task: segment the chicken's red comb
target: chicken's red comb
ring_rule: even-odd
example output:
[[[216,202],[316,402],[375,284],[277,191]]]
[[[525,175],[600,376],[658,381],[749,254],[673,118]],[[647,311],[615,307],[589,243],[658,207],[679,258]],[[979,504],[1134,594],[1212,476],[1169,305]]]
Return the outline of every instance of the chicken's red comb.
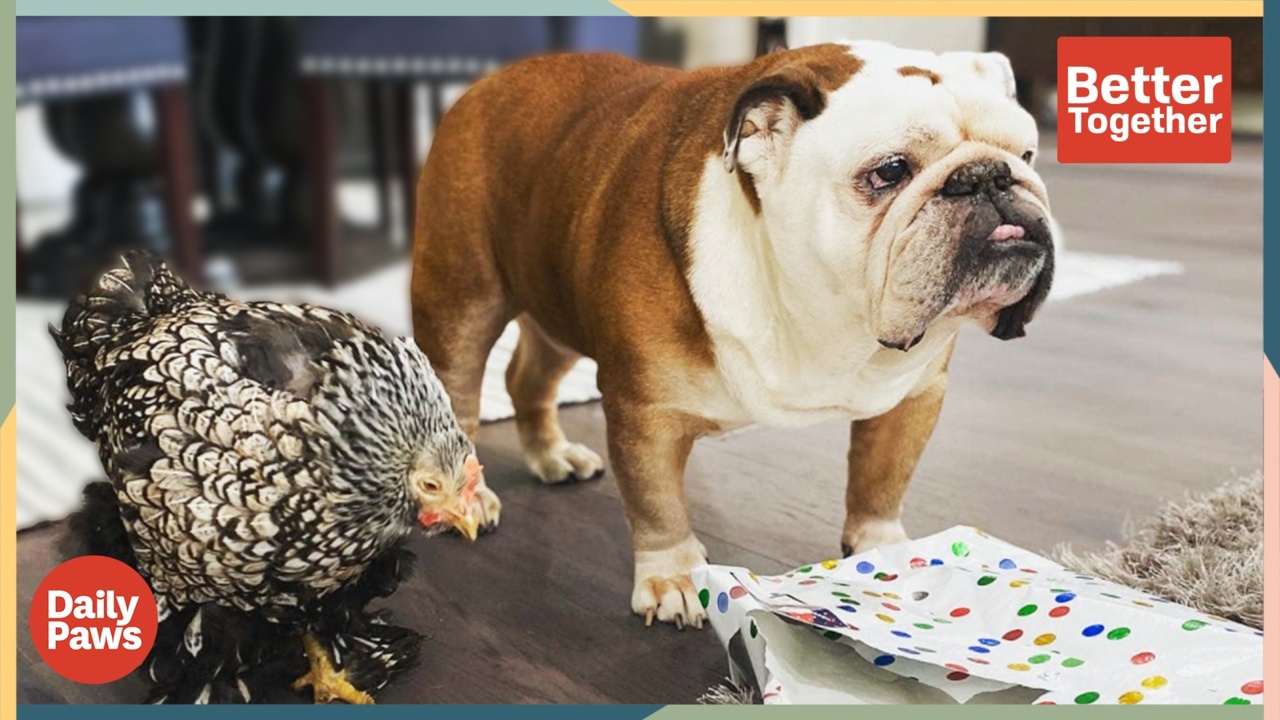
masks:
[[[483,468],[474,454],[469,454],[464,461],[464,470],[466,474],[466,481],[463,494],[466,501],[470,502],[478,486]]]

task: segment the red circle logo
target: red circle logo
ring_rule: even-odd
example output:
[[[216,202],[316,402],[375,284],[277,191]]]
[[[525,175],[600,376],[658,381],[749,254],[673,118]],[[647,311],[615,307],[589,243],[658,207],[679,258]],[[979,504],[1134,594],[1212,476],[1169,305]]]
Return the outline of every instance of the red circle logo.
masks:
[[[46,576],[36,590],[29,617],[32,639],[39,654],[54,671],[66,678],[80,683],[97,684],[120,679],[137,668],[150,652],[157,632],[158,614],[155,599],[145,580],[132,567],[104,556],[86,556],[64,562]]]

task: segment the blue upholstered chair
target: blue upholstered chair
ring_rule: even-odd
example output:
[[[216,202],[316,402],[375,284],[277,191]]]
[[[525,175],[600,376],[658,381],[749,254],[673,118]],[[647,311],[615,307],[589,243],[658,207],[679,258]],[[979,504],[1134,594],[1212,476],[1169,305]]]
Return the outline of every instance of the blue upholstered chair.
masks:
[[[412,234],[416,183],[422,160],[418,155],[413,108],[413,88],[420,83],[427,86],[432,123],[438,122],[443,110],[441,87],[446,83],[469,82],[504,65],[531,56],[556,51],[608,52],[637,56],[641,46],[641,20],[629,17],[573,18],[517,17],[318,17],[300,19],[298,27],[299,64],[304,77],[312,199],[321,275],[331,282],[337,275],[339,225],[336,198],[335,121],[329,80],[358,78],[379,84],[389,131],[374,152],[384,200],[388,195],[385,180],[393,174],[400,184],[403,226]]]
[[[93,263],[96,253],[111,251],[114,243],[155,244],[172,251],[180,271],[198,280],[202,263],[200,244],[191,211],[194,186],[189,106],[184,86],[187,73],[186,39],[181,19],[172,17],[18,17],[16,24],[16,103],[42,103],[54,143],[80,163],[85,173],[76,193],[76,206],[71,226],[56,237],[37,246],[32,262],[35,270],[49,264],[49,286],[60,281],[59,264],[70,265],[77,260]],[[139,197],[135,187],[124,191],[113,185],[124,176],[143,177],[151,170],[161,178],[158,203],[163,209],[159,222],[137,218],[157,214],[127,206]],[[25,260],[19,243],[19,283],[25,278]]]
[[[181,19],[172,17],[18,17],[16,23],[16,96],[19,104],[113,92],[126,92],[181,84],[186,78],[186,46]]]

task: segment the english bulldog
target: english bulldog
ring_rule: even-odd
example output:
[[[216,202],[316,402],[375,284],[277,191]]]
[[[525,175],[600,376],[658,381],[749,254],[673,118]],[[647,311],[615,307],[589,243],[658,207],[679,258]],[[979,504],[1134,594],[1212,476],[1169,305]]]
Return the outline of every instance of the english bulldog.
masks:
[[[1017,104],[1009,61],[998,53],[931,53],[866,42],[812,46],[768,54],[744,66],[684,72],[605,55],[559,55],[526,60],[479,81],[444,115],[419,179],[411,292],[415,337],[447,388],[463,429],[475,436],[485,359],[509,320],[519,322],[520,341],[505,375],[527,466],[545,484],[596,478],[605,466],[599,454],[566,438],[557,421],[557,383],[582,355],[597,361],[609,450],[636,553],[632,609],[646,619],[700,627],[705,617],[689,572],[707,561],[704,547],[692,531],[682,485],[686,460],[696,439],[756,423],[796,425],[843,417],[852,423],[842,545],[845,555],[906,539],[900,518],[904,490],[938,418],[959,327],[971,321],[1003,340],[1020,337],[1049,292],[1055,258],[1048,201],[1034,164],[1038,135],[1034,119]],[[482,487],[476,510],[489,526],[498,522],[499,500]]]

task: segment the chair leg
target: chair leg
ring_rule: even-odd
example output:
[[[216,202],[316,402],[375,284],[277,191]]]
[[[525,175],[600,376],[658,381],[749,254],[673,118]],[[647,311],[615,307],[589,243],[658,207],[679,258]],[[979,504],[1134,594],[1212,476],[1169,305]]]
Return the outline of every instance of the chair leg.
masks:
[[[422,160],[419,156],[416,117],[414,97],[415,85],[411,83],[403,83],[397,89],[398,106],[395,111],[399,130],[398,144],[400,187],[402,197],[402,215],[407,245],[412,246],[416,230],[417,196],[417,186]],[[437,87],[432,82],[431,87]]]
[[[201,239],[196,226],[192,205],[195,194],[195,171],[191,116],[186,87],[180,85],[163,87],[154,91],[154,100],[158,109],[159,121],[159,136],[164,185],[164,204],[173,245],[175,263],[181,274],[190,281],[198,284],[203,282],[203,251]]]
[[[337,170],[336,166],[337,138],[333,91],[329,83],[322,78],[306,78],[303,82],[304,105],[307,119],[305,123],[308,192],[311,199],[310,218],[312,225],[311,230],[320,280],[331,287],[338,281],[339,247],[339,213],[337,199]]]
[[[444,82],[433,82],[429,87],[429,93],[428,97],[429,103],[430,122],[433,135],[435,130],[439,125],[445,112],[444,95]],[[475,81],[472,77],[468,82]]]
[[[787,49],[786,28],[786,18],[760,18],[757,23],[757,36],[756,57]]]
[[[373,170],[378,206],[378,228],[384,232],[390,232],[394,224],[392,201],[392,180],[399,171],[396,156],[397,131],[395,90],[392,84],[372,81],[367,84],[373,157]]]

